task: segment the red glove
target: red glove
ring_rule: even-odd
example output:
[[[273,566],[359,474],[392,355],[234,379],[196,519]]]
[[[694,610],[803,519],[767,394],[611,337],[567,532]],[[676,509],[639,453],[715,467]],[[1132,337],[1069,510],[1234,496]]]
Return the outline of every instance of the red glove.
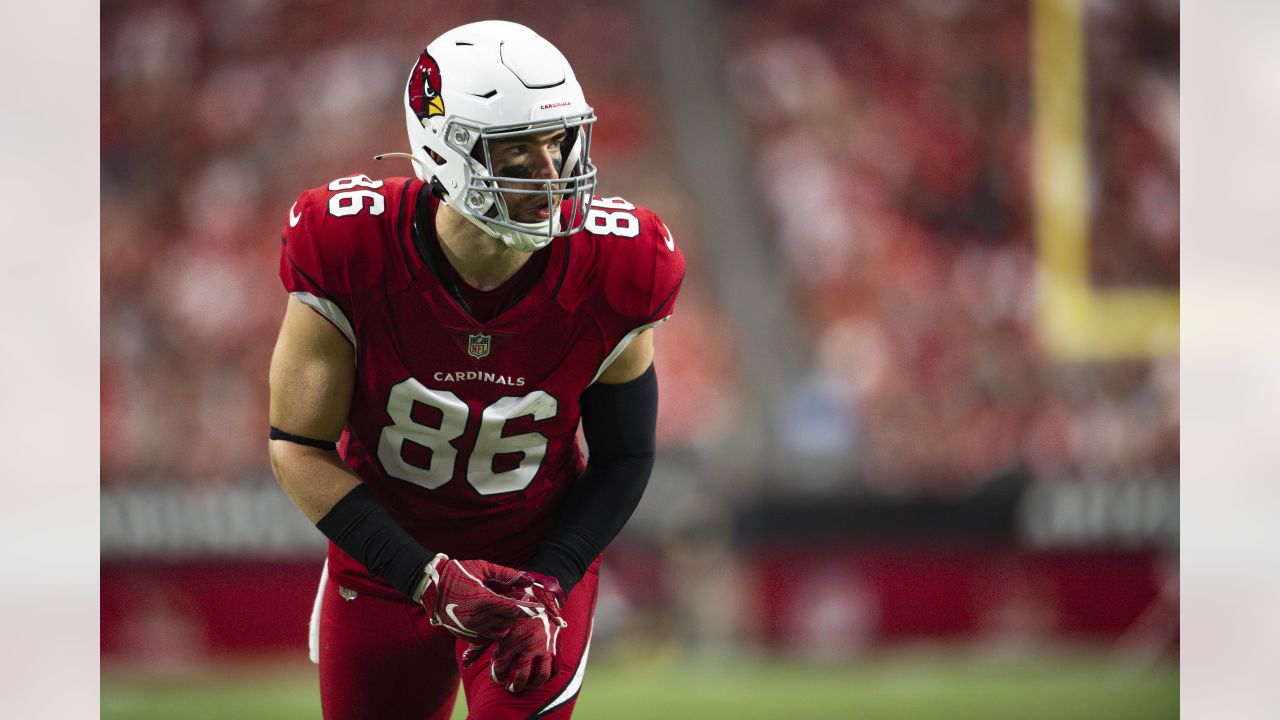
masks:
[[[537,688],[558,674],[560,667],[556,653],[558,634],[568,625],[559,612],[566,596],[555,578],[538,573],[526,571],[534,580],[532,585],[523,589],[525,597],[545,607],[544,611],[518,621],[505,636],[500,639],[490,662],[490,676],[510,692],[517,694]],[[473,643],[462,654],[462,668],[468,668],[478,660],[485,650],[487,643]]]
[[[549,614],[554,609],[556,618],[559,618],[559,610],[565,605],[566,595],[558,580],[554,577],[530,570],[522,571],[531,578],[533,582],[531,586],[525,590],[526,594],[533,595],[538,601],[546,607]]]
[[[517,620],[544,613],[545,605],[533,599],[528,592],[535,579],[526,573],[482,560],[452,560],[443,554],[438,554],[425,569],[423,582],[415,596],[431,615],[430,624],[441,626],[459,638],[492,641],[501,638]]]

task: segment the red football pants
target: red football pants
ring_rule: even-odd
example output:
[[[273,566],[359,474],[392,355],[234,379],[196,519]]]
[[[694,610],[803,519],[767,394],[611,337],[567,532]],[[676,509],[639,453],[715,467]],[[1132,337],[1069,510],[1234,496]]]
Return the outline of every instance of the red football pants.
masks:
[[[570,718],[583,679],[598,588],[598,559],[571,592],[562,613],[568,624],[557,639],[560,672],[541,687],[515,696],[491,680],[489,665],[492,648],[467,670],[460,670],[460,658],[468,643],[429,623],[425,609],[398,596],[378,596],[365,592],[341,591],[337,580],[329,577],[319,589],[319,672],[323,715],[326,720],[449,720],[461,678],[471,720],[524,720],[532,717],[559,720]]]

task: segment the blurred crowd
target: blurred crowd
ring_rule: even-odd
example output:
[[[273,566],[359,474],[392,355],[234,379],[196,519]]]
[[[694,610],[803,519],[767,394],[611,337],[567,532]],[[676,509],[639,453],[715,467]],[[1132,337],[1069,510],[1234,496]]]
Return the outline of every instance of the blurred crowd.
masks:
[[[1037,340],[1031,181],[1029,10],[1024,1],[822,3],[804,0],[718,4],[728,83],[750,134],[761,215],[771,226],[772,252],[787,275],[797,324],[803,328],[810,371],[795,381],[776,417],[782,444],[799,457],[847,459],[850,478],[885,491],[965,489],[1016,466],[1049,476],[1120,478],[1176,474],[1178,463],[1178,359],[1060,363]],[[112,2],[104,6],[102,26],[102,482],[218,484],[266,477],[267,366],[286,297],[276,277],[279,229],[297,193],[343,175],[404,176],[411,170],[398,160],[373,162],[372,154],[405,149],[401,96],[409,65],[432,36],[462,22],[496,16],[527,23],[564,49],[600,118],[593,152],[602,172],[602,195],[620,195],[660,211],[690,260],[677,316],[659,332],[662,449],[698,449],[733,431],[734,414],[750,395],[739,379],[733,324],[713,291],[714,261],[697,236],[712,227],[672,174],[670,117],[662,110],[644,18],[630,4],[560,0],[513,5],[490,0],[461,4],[318,3],[296,0]],[[1097,285],[1176,287],[1178,281],[1177,2],[1089,4],[1092,274]]]
[[[777,425],[793,456],[834,457],[851,466],[862,485],[889,491],[965,491],[1008,471],[1028,470],[1036,476],[1114,480],[1176,476],[1178,464],[1178,369],[1176,357],[1102,363],[1064,363],[1048,354],[1037,334],[1032,176],[1031,9],[1027,2],[1010,0],[835,3],[787,0],[721,4],[727,41],[730,88],[751,129],[759,195],[773,224],[774,252],[789,274],[794,309],[808,334],[810,373],[797,382]],[[1100,287],[1149,286],[1176,292],[1178,277],[1178,12],[1177,2],[1088,3],[1085,16],[1091,284]]]

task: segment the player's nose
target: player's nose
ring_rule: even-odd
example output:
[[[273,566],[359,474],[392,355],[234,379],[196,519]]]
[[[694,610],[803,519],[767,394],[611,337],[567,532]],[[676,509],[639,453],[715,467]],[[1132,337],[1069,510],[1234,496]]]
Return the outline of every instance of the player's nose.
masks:
[[[555,149],[544,147],[535,154],[534,161],[534,178],[547,179],[557,177],[558,173],[557,169],[558,153]]]

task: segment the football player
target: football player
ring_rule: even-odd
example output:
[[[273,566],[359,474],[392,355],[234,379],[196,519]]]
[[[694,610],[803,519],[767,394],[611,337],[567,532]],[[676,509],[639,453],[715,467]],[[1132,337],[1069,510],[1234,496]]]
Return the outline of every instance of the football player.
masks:
[[[590,154],[594,115],[568,62],[551,43],[517,23],[486,21],[452,29],[430,43],[410,71],[404,101],[411,152],[416,177],[378,179],[356,173],[303,193],[288,211],[279,271],[290,298],[271,364],[270,457],[283,490],[331,541],[312,620],[312,659],[318,662],[325,718],[449,718],[461,680],[471,718],[569,718],[583,678],[590,642],[601,552],[626,522],[642,496],[654,459],[657,394],[651,329],[670,317],[684,273],[684,259],[655,213],[619,198],[593,197],[597,175]],[[575,439],[580,420],[590,455],[585,461]]]

